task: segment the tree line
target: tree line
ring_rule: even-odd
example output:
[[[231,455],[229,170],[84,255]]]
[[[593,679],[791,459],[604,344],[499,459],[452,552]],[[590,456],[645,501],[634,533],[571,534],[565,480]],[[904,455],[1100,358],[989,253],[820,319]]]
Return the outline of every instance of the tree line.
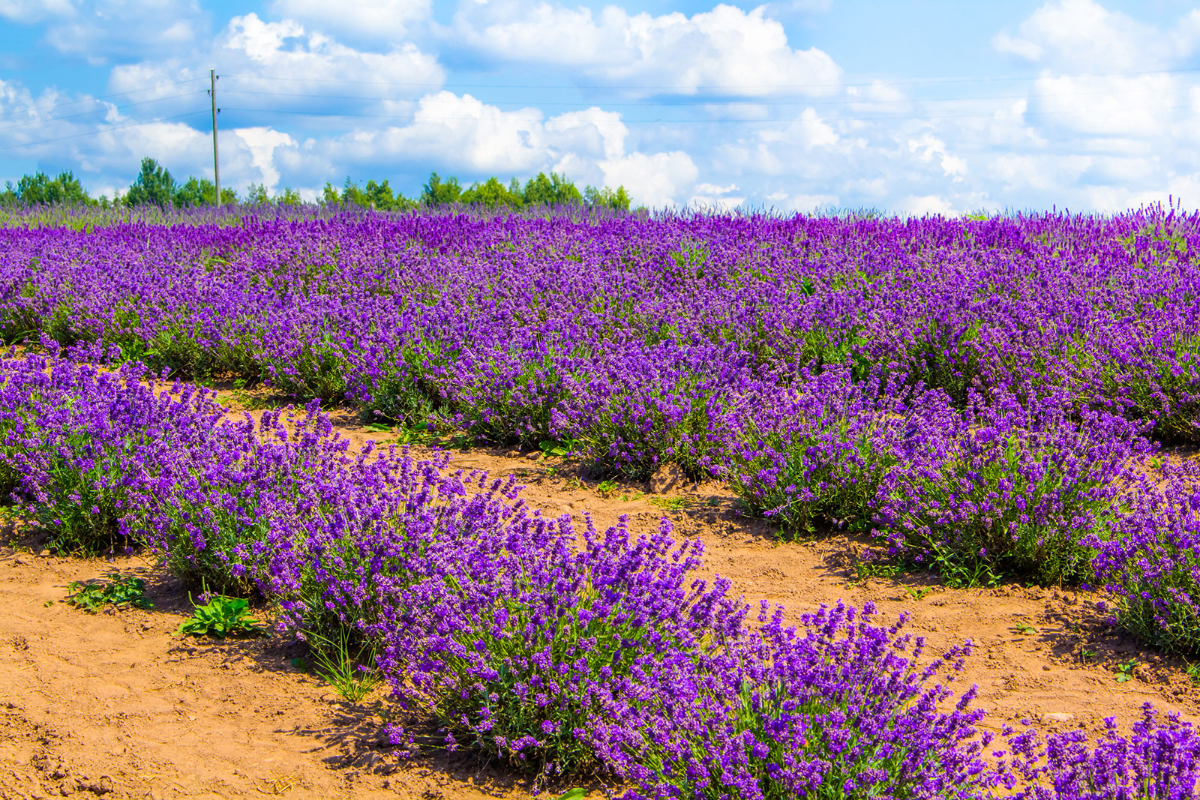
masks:
[[[564,175],[539,173],[522,186],[515,176],[507,185],[495,177],[463,187],[455,176],[443,179],[434,171],[417,198],[409,198],[391,188],[388,181],[369,180],[362,188],[348,177],[340,190],[327,182],[319,202],[327,206],[354,206],[385,211],[402,211],[424,206],[475,205],[493,209],[578,205],[628,211],[632,201],[622,185],[614,189],[588,186],[582,191]],[[215,205],[216,191],[213,181],[192,176],[183,182],[177,181],[168,170],[152,158],[143,158],[137,176],[126,192],[111,199],[105,196],[92,199],[70,170],[53,177],[43,172],[22,176],[15,185],[9,180],[0,195],[0,205],[20,205],[27,206],[67,204],[107,207],[111,205],[188,208]],[[221,188],[221,205],[243,203],[248,204],[299,205],[303,202],[298,192],[289,188],[272,196],[264,184],[250,185],[245,197],[240,199],[233,189]]]

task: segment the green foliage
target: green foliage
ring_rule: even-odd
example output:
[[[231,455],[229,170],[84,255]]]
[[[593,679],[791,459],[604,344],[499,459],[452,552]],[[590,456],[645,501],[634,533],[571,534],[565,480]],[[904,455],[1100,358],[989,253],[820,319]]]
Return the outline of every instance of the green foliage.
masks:
[[[1118,663],[1115,668],[1116,680],[1119,683],[1124,683],[1133,679],[1139,663],[1135,657],[1126,661]]]
[[[123,608],[134,607],[145,609],[151,608],[152,604],[145,596],[145,584],[144,579],[123,575],[116,570],[105,575],[106,580],[92,580],[84,582],[72,582],[68,587],[67,603],[92,613],[107,605]]]
[[[688,503],[688,499],[681,497],[668,497],[657,496],[649,498],[649,502],[653,505],[665,511],[680,511],[687,507]]]
[[[578,205],[583,202],[583,197],[575,185],[564,176],[552,172],[548,178],[545,173],[540,173],[526,183],[522,195],[523,202],[527,206],[543,206]]]
[[[427,206],[436,206],[451,205],[460,201],[462,189],[457,178],[453,177],[443,181],[437,172],[433,172],[424,187],[420,200],[421,204]]]
[[[606,208],[618,211],[629,212],[631,200],[624,187],[619,185],[616,190],[606,187],[599,189],[589,185],[585,190],[583,196],[584,202],[589,206],[596,208]]]
[[[197,605],[193,602],[194,609],[193,616],[180,624],[176,635],[187,636],[209,636],[223,639],[229,636],[258,636],[266,632],[264,626],[250,615],[248,600],[220,595],[214,595],[205,605]]]
[[[60,204],[94,205],[95,201],[91,199],[71,171],[65,171],[53,178],[38,170],[35,174],[22,176],[15,187],[11,183],[7,184],[5,192],[0,195],[0,202],[7,204],[20,204],[26,206]]]
[[[252,205],[269,205],[272,201],[268,190],[263,183],[249,185],[247,192],[247,196],[245,202]]]
[[[304,203],[298,191],[286,186],[282,193],[276,196],[275,200],[275,204],[281,206],[298,206]]]
[[[417,203],[392,190],[387,179],[380,183],[370,179],[363,189],[347,177],[339,200],[338,192],[327,183],[324,200],[327,204],[338,203],[348,206],[355,206],[382,211],[405,211],[416,207]]]
[[[363,643],[357,633],[344,625],[339,625],[336,633],[327,636],[311,630],[304,631],[304,638],[312,649],[314,671],[331,685],[344,700],[353,703],[359,702],[379,685],[383,679],[375,668],[375,644]]]
[[[170,207],[176,192],[176,183],[170,172],[151,157],[142,158],[140,172],[125,196],[125,203],[130,206],[141,206],[150,205],[162,207]]]
[[[177,186],[173,199],[174,206],[182,208],[215,204],[216,192],[214,183],[206,179],[198,179],[193,176],[184,183]]]
[[[516,178],[507,186],[501,183],[499,179],[493,176],[483,183],[471,185],[460,197],[462,204],[483,206],[489,209],[502,208],[509,208],[516,209],[521,207],[524,201]]]

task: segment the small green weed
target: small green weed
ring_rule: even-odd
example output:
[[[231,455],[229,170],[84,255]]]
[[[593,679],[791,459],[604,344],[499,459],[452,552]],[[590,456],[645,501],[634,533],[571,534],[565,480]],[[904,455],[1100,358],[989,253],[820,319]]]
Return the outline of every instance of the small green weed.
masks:
[[[597,485],[596,490],[600,495],[605,496],[616,491],[620,487],[616,480],[609,479],[601,482]]]
[[[104,575],[107,580],[76,581],[69,584],[66,602],[78,608],[94,613],[106,605],[112,605],[119,609],[133,607],[146,609],[152,607],[152,603],[145,597],[145,582],[141,578],[123,575],[116,571]]]
[[[1003,576],[993,570],[990,565],[981,561],[965,563],[947,549],[940,546],[934,546],[930,568],[941,575],[946,585],[952,588],[996,587]]]
[[[561,442],[552,440],[539,442],[539,446],[544,456],[567,457],[576,452],[579,448],[579,443],[574,440],[569,440]]]
[[[1037,633],[1037,629],[1035,627],[1024,622],[1018,622],[1013,626],[1012,630],[1021,635],[1031,635]]]
[[[1137,659],[1130,659],[1127,661],[1118,663],[1115,668],[1116,676],[1117,683],[1125,683],[1134,678],[1134,673],[1139,665]]]
[[[334,637],[323,636],[312,631],[305,631],[305,638],[311,646],[315,672],[330,684],[345,701],[358,703],[381,683],[381,676],[374,669],[375,651],[373,646],[366,645],[354,646],[352,631],[342,626]]]
[[[933,591],[933,587],[910,587],[905,591],[909,598],[915,601],[920,601]]]
[[[250,616],[249,602],[245,599],[214,595],[207,604],[196,606],[193,600],[194,611],[193,616],[182,623],[176,633],[182,636],[210,636],[223,639],[229,636],[257,636],[265,633],[265,628],[261,623]]]
[[[873,578],[894,578],[900,571],[900,566],[893,563],[887,563],[875,561],[860,561],[854,564],[855,574],[854,581],[862,581]]]
[[[1095,659],[1097,654],[1095,650],[1085,649],[1081,649],[1080,656],[1081,663],[1086,664],[1092,663]]]
[[[587,794],[586,790],[582,788],[572,788],[558,797],[556,800],[582,800]]]
[[[1188,664],[1186,673],[1190,681],[1194,684],[1200,684],[1200,663]]]
[[[688,502],[685,498],[679,497],[666,497],[657,496],[649,498],[649,502],[653,505],[665,511],[680,511],[687,507]]]

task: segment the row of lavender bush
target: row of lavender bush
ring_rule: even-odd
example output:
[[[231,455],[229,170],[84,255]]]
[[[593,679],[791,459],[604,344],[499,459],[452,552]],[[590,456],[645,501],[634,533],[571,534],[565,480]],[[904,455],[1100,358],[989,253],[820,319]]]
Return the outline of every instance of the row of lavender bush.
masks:
[[[192,219],[190,224],[124,223],[85,229],[35,227],[0,230],[0,334],[11,342],[94,343],[184,377],[262,378],[296,397],[357,398],[371,416],[408,426],[456,427],[497,443],[564,443],[606,473],[640,478],[666,460],[728,481],[751,509],[800,534],[833,524],[876,534],[896,556],[966,584],[1003,576],[1107,585],[1123,597],[1117,615],[1151,642],[1196,654],[1190,477],[1160,482],[1158,444],[1199,440],[1200,270],[1189,256],[1200,244],[1200,218],[1152,208],[1114,217],[1030,216],[985,221],[684,216],[662,217],[407,215]]]
[[[631,798],[1190,798],[1200,775],[1200,733],[1173,716],[1162,724],[1150,707],[1128,738],[1113,731],[1091,746],[1081,731],[1042,737],[1031,729],[1006,730],[1003,745],[981,732],[972,689],[955,698],[948,687],[971,650],[968,643],[929,659],[922,639],[876,622],[874,609],[823,608],[792,623],[764,604],[752,623],[749,608],[720,578],[710,586],[695,578],[703,554],[699,542],[673,542],[667,520],[656,535],[633,539],[625,526],[576,533],[569,518],[547,519],[521,502],[517,485],[447,470],[446,460],[419,462],[394,449],[351,452],[314,403],[303,414],[265,413],[260,422],[226,418],[210,393],[178,384],[162,387],[138,364],[111,373],[70,360],[31,355],[3,361],[0,381],[0,465],[26,518],[51,530],[58,548],[92,550],[148,543],[177,574],[231,591],[256,592],[279,606],[282,625],[298,634],[340,628],[378,645],[378,663],[401,709],[390,733],[395,744],[413,748],[419,728],[404,727],[404,719],[433,719],[444,745],[485,751],[545,782],[596,774]]]
[[[199,218],[186,225],[126,223],[83,230],[32,227],[0,230],[0,334],[10,341],[90,342],[184,377],[227,376],[265,380],[299,398],[355,398],[371,416],[407,425],[455,427],[494,442],[564,443],[600,470],[637,478],[666,460],[726,480],[752,510],[797,533],[834,525],[875,533],[899,559],[935,568],[955,582],[973,583],[1004,575],[1051,583],[1086,582],[1108,587],[1122,598],[1115,613],[1133,630],[1159,646],[1199,654],[1191,478],[1157,452],[1160,444],[1199,440],[1200,270],[1189,255],[1200,246],[1200,217],[1152,208],[1110,218],[1044,215],[975,221],[685,216],[656,218],[353,214],[322,218]]]

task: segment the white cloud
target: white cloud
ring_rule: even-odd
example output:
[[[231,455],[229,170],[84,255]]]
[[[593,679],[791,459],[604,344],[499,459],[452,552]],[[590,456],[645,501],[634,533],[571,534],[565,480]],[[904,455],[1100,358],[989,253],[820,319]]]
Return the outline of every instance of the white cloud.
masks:
[[[599,164],[604,176],[604,184],[611,187],[624,186],[637,203],[654,208],[675,205],[696,181],[700,171],[686,152],[674,151],[654,154],[633,153],[618,159],[606,159]]]
[[[786,192],[781,191],[768,194],[765,198],[768,202],[768,207],[787,212],[800,213],[809,213],[823,207],[836,207],[838,203],[838,196],[830,194],[790,194]]]
[[[1036,120],[1041,127],[1062,126],[1083,134],[1151,136],[1162,132],[1176,113],[1174,107],[1180,100],[1177,78],[1167,73],[1125,77],[1118,76],[1090,77],[1044,75],[1035,80],[1031,96],[1032,111],[1043,116]]]
[[[90,64],[105,64],[115,56],[138,57],[176,52],[182,47],[188,47],[205,32],[204,17],[197,0],[45,0],[36,4],[23,0],[0,0],[0,15],[22,23],[47,22],[44,40],[57,51],[84,57]]]
[[[278,186],[280,175],[273,162],[273,156],[276,148],[287,146],[293,147],[297,144],[290,135],[267,128],[259,127],[237,129],[234,133],[245,145],[250,155],[251,164],[261,172],[261,182],[269,189]]]
[[[833,146],[839,142],[839,137],[830,124],[825,121],[811,108],[806,108],[793,120],[785,126],[780,128],[765,127],[759,137],[765,142],[782,141],[801,146],[808,151]]]
[[[916,216],[935,215],[949,216],[955,213],[953,205],[946,199],[938,195],[929,195],[921,196],[909,195],[900,202],[899,209],[902,213]]]
[[[117,66],[110,73],[109,89],[117,93],[145,86],[164,86],[159,92],[163,96],[179,91],[166,85],[189,79],[208,80],[208,71],[203,64],[219,64],[224,77],[217,86],[221,106],[233,109],[319,109],[333,118],[341,111],[360,114],[368,105],[380,114],[411,114],[411,106],[403,102],[442,84],[446,75],[435,57],[422,51],[412,42],[401,42],[382,52],[355,49],[319,33],[310,32],[296,20],[265,21],[252,13],[232,18],[205,55],[144,62]],[[331,76],[355,84],[351,90],[322,83]],[[338,91],[344,99],[330,103],[329,92]]]
[[[925,163],[931,163],[936,159],[945,175],[955,181],[961,181],[967,170],[967,165],[964,160],[948,153],[944,142],[931,134],[927,133],[908,141],[908,148],[919,160]]]
[[[70,0],[0,0],[0,16],[18,23],[30,23],[37,22],[50,17],[70,15],[75,10]]]
[[[558,146],[582,154],[601,154],[606,158],[618,158],[623,154],[628,131],[619,114],[593,107],[583,111],[568,112],[552,118],[545,124],[548,134],[553,135]]]
[[[394,41],[407,35],[416,23],[423,22],[430,16],[431,0],[356,0],[350,3],[332,3],[327,0],[273,0],[269,8],[276,14],[285,18],[298,20],[322,31],[343,35],[354,39],[380,41]]]
[[[1094,0],[1052,0],[1035,11],[1019,25],[1016,36],[1002,30],[993,39],[993,45],[999,51],[1049,66],[1068,67],[1075,72],[1147,71],[1168,67],[1178,59],[1194,53],[1200,41],[1200,9],[1190,11],[1165,31],[1122,13],[1109,10]]]
[[[1146,70],[1163,65],[1163,40],[1157,30],[1124,14],[1108,10],[1093,0],[1058,0],[1042,6],[1021,23],[1016,37],[1001,31],[992,42],[997,49],[1030,60],[1069,64],[1078,71],[1097,69],[1106,72],[1134,69]]]
[[[581,74],[619,86],[639,95],[721,93],[743,96],[765,96],[781,92],[826,95],[838,90],[842,71],[827,54],[815,48],[796,50],[789,45],[783,25],[767,16],[763,7],[747,12],[728,4],[688,17],[678,12],[654,17],[645,13],[631,15],[619,6],[608,5],[596,16],[586,6],[572,9],[542,1],[534,6],[517,0],[495,0],[485,3],[465,0],[455,17],[456,30],[471,47],[508,61],[549,63],[577,69]]]

